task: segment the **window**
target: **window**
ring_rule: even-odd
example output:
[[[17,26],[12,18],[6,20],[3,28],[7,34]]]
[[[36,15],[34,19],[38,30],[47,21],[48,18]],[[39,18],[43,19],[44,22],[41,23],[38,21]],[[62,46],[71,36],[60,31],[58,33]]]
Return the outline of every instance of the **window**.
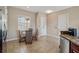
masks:
[[[28,17],[26,18],[22,16],[19,16],[18,19],[18,30],[28,30],[30,27],[30,18]]]

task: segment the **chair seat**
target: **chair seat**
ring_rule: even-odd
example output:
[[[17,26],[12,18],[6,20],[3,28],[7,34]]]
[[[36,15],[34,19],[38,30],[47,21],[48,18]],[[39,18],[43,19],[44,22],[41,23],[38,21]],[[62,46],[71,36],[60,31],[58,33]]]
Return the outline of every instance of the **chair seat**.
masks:
[[[19,42],[24,42],[26,37],[25,35],[25,31],[19,31]]]

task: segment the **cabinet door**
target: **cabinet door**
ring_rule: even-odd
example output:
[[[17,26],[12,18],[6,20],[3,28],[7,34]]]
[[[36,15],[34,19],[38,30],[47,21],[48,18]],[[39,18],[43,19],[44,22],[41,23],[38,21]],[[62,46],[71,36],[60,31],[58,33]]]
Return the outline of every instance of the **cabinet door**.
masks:
[[[61,37],[60,40],[60,52],[63,53],[69,53],[69,41],[64,38]]]
[[[60,51],[62,54],[64,50],[64,46],[63,43],[64,45],[63,39],[64,38],[60,37]]]
[[[2,16],[0,12],[0,54],[2,51]]]
[[[79,53],[79,46],[73,43],[71,43],[71,48],[72,52],[77,53]]]

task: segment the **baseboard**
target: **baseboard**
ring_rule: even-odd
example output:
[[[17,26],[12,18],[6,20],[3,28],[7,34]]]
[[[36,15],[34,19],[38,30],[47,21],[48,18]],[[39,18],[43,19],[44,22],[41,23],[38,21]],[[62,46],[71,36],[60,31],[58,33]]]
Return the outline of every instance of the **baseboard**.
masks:
[[[6,42],[16,40],[18,40],[18,38],[13,38],[9,39],[6,39]]]
[[[58,39],[60,38],[60,36],[48,34],[47,36],[54,37]]]
[[[47,34],[45,35],[38,35],[38,37],[45,36],[47,36]]]

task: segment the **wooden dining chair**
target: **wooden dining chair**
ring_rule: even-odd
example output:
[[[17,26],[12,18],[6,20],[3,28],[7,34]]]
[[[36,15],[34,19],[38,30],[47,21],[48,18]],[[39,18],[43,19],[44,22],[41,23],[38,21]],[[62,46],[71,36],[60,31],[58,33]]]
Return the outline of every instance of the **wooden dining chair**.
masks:
[[[19,35],[19,42],[24,42],[26,37],[25,35],[25,31],[19,31],[21,30],[18,31]]]
[[[32,31],[33,31],[30,27],[30,29],[26,31],[26,36],[25,43],[28,44],[32,44]]]

